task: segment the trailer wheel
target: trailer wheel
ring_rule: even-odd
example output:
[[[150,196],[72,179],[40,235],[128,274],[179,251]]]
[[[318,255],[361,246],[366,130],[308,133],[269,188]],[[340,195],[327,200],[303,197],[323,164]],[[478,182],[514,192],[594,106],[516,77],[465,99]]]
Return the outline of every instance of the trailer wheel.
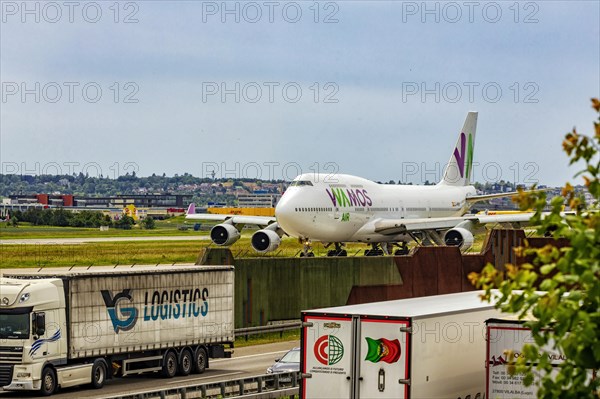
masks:
[[[177,373],[178,365],[177,357],[174,351],[168,351],[164,357],[163,362],[162,375],[166,378],[170,378],[174,377]]]
[[[190,374],[192,370],[193,364],[193,357],[189,349],[183,349],[180,356],[179,367],[179,374],[183,376],[186,376]]]
[[[106,363],[101,359],[96,359],[92,367],[91,382],[92,388],[99,389],[103,387],[106,380],[107,370]]]
[[[55,371],[50,367],[45,367],[42,373],[42,381],[40,391],[43,396],[50,396],[56,391],[57,387],[57,380]]]
[[[205,349],[201,347],[197,348],[197,349],[195,353],[194,362],[193,367],[194,365],[194,372],[200,374],[204,372],[206,368],[207,364],[207,354]]]

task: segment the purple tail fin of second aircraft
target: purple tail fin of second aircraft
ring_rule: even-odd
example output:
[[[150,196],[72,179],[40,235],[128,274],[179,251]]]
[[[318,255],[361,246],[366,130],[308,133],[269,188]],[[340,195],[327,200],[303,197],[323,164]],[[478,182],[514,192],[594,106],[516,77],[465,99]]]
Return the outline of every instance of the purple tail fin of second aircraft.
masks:
[[[188,208],[186,212],[186,215],[195,214],[195,205],[192,201],[192,203],[190,203]]]

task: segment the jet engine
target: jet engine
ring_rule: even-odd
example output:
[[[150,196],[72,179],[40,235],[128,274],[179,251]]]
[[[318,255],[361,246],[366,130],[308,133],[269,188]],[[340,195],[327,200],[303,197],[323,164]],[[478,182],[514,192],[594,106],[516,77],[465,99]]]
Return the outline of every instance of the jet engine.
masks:
[[[223,223],[214,226],[211,230],[210,233],[211,240],[217,245],[223,246],[227,246],[232,244],[236,242],[240,237],[240,233],[238,229],[231,224]]]
[[[469,230],[462,227],[456,227],[447,231],[444,236],[444,241],[446,245],[451,246],[458,246],[462,250],[470,249],[474,242],[474,238],[473,234]]]
[[[281,238],[277,232],[271,229],[264,229],[256,231],[252,236],[251,243],[253,248],[258,252],[264,253],[276,250],[279,246],[281,242]]]

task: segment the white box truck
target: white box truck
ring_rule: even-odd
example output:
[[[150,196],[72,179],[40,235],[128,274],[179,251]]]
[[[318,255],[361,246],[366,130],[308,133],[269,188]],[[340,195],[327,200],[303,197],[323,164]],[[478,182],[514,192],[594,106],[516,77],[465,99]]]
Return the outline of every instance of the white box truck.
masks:
[[[461,293],[302,311],[301,350],[301,398],[421,398],[482,399],[485,391],[485,366],[482,361],[485,355],[485,321],[500,314],[491,304],[482,302],[478,291]]]
[[[38,390],[44,395],[51,395],[57,388],[88,384],[100,389],[107,378],[156,371],[167,378],[177,374],[202,373],[209,363],[210,357],[228,357],[231,353],[224,346],[232,347],[234,338],[234,272],[232,266],[206,266],[180,265],[176,266],[78,267],[36,270],[26,269],[3,270],[0,279],[0,387],[6,390]]]

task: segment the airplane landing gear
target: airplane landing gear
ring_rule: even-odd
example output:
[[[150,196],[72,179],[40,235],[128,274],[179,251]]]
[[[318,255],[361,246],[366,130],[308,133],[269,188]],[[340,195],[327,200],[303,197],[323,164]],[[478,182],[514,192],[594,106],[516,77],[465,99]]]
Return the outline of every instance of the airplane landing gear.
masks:
[[[364,256],[383,256],[384,254],[384,252],[379,243],[371,243],[372,249],[364,251]]]
[[[345,257],[347,256],[347,252],[344,248],[343,250],[343,244],[341,243],[337,243],[336,241],[335,245],[335,249],[334,250],[330,250],[327,252],[327,256],[330,257]]]
[[[408,255],[410,251],[406,242],[402,242],[398,244],[399,248],[394,253],[394,255],[399,256]]]
[[[406,242],[402,242],[398,243],[372,243],[371,246],[372,248],[364,251],[364,256],[380,256],[393,254],[397,256],[400,255],[408,255],[410,251],[408,246]],[[393,251],[394,246],[399,248]]]
[[[312,245],[309,239],[305,239],[301,238],[299,240],[302,245],[303,243],[303,248],[299,256],[302,257],[314,257],[315,255],[313,251],[312,250]]]

